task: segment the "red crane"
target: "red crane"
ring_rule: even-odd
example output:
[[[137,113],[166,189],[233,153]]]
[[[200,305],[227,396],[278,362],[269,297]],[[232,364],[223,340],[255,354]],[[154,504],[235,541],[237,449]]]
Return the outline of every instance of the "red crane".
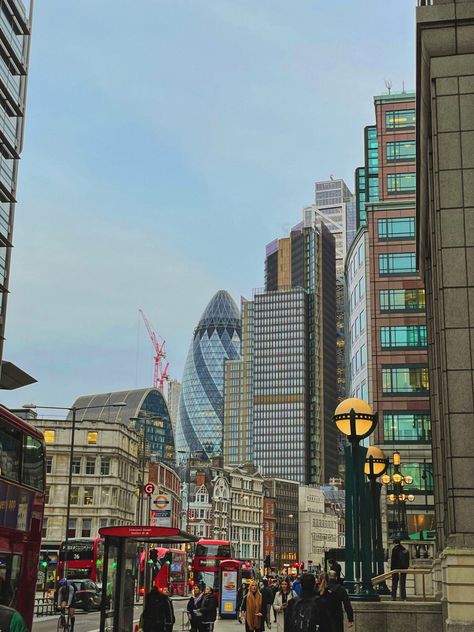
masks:
[[[165,345],[165,340],[159,341],[155,332],[152,328],[147,318],[142,309],[138,309],[143,320],[147,330],[155,352],[154,359],[154,375],[153,384],[154,388],[157,388],[163,392],[165,380],[169,380],[168,370],[169,366],[169,362],[164,363],[164,359],[166,358]]]

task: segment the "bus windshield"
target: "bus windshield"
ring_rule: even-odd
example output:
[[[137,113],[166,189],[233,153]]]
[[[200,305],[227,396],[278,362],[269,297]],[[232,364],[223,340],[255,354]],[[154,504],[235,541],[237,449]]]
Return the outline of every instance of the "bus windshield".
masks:
[[[198,543],[196,547],[195,554],[196,557],[218,557],[222,558],[227,559],[231,558],[231,548],[229,544],[221,544],[217,545],[209,544],[204,544]]]

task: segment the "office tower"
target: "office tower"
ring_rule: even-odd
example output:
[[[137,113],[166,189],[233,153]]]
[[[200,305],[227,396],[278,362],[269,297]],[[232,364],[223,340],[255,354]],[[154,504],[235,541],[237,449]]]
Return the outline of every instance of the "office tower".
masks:
[[[12,247],[13,243],[13,230],[19,161],[23,143],[23,134],[29,60],[31,25],[31,6],[28,12],[20,0],[6,0],[0,3],[0,132],[0,288],[1,292],[0,313],[0,362],[3,355],[3,342],[5,338],[5,327]],[[36,381],[9,363],[3,365],[0,387],[9,389],[18,387]]]
[[[335,256],[334,238],[323,223],[319,229],[299,223],[291,232],[289,237],[275,240],[266,247],[265,288],[254,292],[253,299],[242,303],[243,323],[242,356],[239,363],[226,363],[225,421],[224,428],[224,456],[229,464],[240,463],[251,455],[264,476],[292,479],[299,482],[321,482],[337,473],[337,437],[332,418],[336,403]]]
[[[209,458],[220,455],[222,451],[222,440],[224,409],[223,391],[224,387],[224,360],[237,360],[240,356],[241,322],[239,310],[232,298],[226,291],[220,290],[213,297],[204,311],[194,332],[184,369],[177,427],[177,452],[201,452]]]
[[[419,263],[426,285],[431,418],[432,422],[438,556],[434,564],[435,592],[441,595],[443,606],[443,631],[469,632],[474,627],[474,486],[472,474],[474,467],[474,437],[473,430],[474,408],[474,178],[474,1],[432,1],[421,1],[417,10],[417,197],[418,245]]]
[[[365,199],[358,201],[360,227],[355,242],[364,249],[364,260],[368,255],[368,267],[359,267],[359,257],[354,248],[349,252],[348,272],[351,276],[349,300],[350,321],[354,328],[354,344],[351,348],[352,360],[350,382],[363,388],[358,376],[370,375],[371,383],[366,390],[371,404],[378,413],[379,421],[373,440],[389,457],[394,450],[399,450],[402,456],[402,472],[415,480],[409,491],[415,495],[415,502],[407,504],[409,533],[430,529],[433,525],[433,485],[431,459],[431,433],[424,287],[416,263],[416,182],[415,95],[411,93],[394,93],[374,97],[376,124],[365,129],[365,149],[366,163],[363,168],[366,179]],[[394,513],[389,510],[389,535],[397,529]],[[363,310],[367,313],[362,318],[362,333],[360,320]]]
[[[327,181],[315,182],[315,203],[303,209],[305,224],[317,227],[324,223],[335,238],[336,258],[336,307],[337,341],[336,353],[337,361],[337,390],[338,402],[343,400],[346,396],[346,369],[345,346],[345,316],[346,310],[344,280],[344,265],[347,249],[351,243],[356,231],[356,200],[342,179],[336,179],[332,178]]]
[[[165,398],[160,390],[153,388],[145,388],[81,396],[73,403],[73,408],[79,409],[76,415],[77,421],[96,420],[121,423],[127,426],[131,426],[145,438],[147,445],[144,454],[149,450],[150,458],[152,462],[160,461],[170,466],[175,466],[176,459],[174,438],[170,416]],[[126,402],[126,406],[114,408],[109,405],[114,402]],[[69,422],[73,419],[70,412],[67,418]]]
[[[182,387],[181,383],[178,380],[172,379],[168,382],[167,398],[167,402],[172,424],[174,436],[176,436],[176,429],[178,413],[180,399]]]

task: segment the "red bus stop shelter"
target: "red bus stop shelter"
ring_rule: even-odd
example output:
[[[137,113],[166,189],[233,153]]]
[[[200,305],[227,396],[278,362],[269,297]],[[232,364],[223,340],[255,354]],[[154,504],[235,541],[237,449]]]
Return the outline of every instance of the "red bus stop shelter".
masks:
[[[135,593],[135,583],[138,567],[137,544],[158,544],[167,548],[171,545],[185,544],[198,541],[197,537],[175,528],[146,526],[112,526],[99,529],[100,536],[104,538],[104,553],[101,616],[100,617],[100,632],[133,632],[133,628]]]

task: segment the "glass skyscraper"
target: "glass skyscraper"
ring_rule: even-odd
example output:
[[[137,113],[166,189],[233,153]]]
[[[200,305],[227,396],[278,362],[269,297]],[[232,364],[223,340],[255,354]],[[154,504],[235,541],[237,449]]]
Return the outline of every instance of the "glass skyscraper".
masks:
[[[0,360],[2,356],[8,295],[10,264],[13,241],[13,229],[16,201],[17,181],[19,160],[22,149],[26,95],[29,61],[32,3],[23,4],[20,0],[3,0],[0,4],[0,182]],[[8,362],[3,368],[2,388],[16,388],[34,380],[14,367]]]
[[[224,388],[224,360],[238,360],[240,356],[241,326],[240,311],[232,298],[225,290],[220,290],[213,297],[203,313],[194,333],[184,369],[177,427],[177,451],[202,452],[208,458],[221,454],[224,410],[223,392]]]

